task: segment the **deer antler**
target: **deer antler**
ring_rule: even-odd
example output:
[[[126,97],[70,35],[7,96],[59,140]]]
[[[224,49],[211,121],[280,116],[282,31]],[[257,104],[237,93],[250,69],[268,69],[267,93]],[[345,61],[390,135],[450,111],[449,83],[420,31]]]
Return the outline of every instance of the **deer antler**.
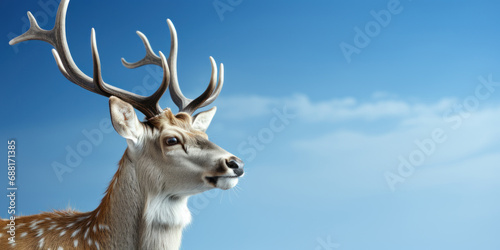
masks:
[[[116,96],[131,104],[149,118],[150,118],[162,112],[162,108],[158,105],[159,100],[166,90],[170,81],[170,73],[167,62],[163,54],[159,52],[158,62],[152,63],[163,68],[163,79],[159,88],[150,96],[146,97],[135,94],[108,84],[102,81],[100,60],[98,54],[94,28],[91,32],[91,44],[93,60],[93,78],[89,77],[80,70],[74,62],[69,49],[66,38],[65,24],[66,12],[70,0],[61,0],[58,10],[54,27],[52,30],[47,30],[41,29],[33,15],[29,11],[28,14],[30,25],[30,29],[23,34],[13,39],[9,43],[10,45],[29,40],[40,40],[50,44],[55,48],[51,50],[61,72],[67,79],[81,87],[90,91],[107,97],[112,96]]]
[[[211,79],[207,88],[200,96],[193,100],[185,97],[180,89],[178,81],[177,70],[177,61],[178,43],[176,30],[170,19],[166,19],[170,30],[171,42],[170,54],[168,60],[171,77],[169,87],[171,98],[178,107],[180,112],[185,112],[189,114],[193,114],[195,110],[206,106],[212,103],[218,96],[222,88],[224,80],[224,68],[222,63],[220,66],[220,73],[217,86],[216,87],[217,75],[217,67],[214,59],[210,56],[210,60],[212,68]],[[150,64],[161,65],[162,63],[161,58],[154,53],[146,36],[138,30],[137,33],[139,37],[140,37],[146,49],[146,54],[144,58],[134,63],[130,63],[122,58],[123,65],[129,68],[135,68]]]

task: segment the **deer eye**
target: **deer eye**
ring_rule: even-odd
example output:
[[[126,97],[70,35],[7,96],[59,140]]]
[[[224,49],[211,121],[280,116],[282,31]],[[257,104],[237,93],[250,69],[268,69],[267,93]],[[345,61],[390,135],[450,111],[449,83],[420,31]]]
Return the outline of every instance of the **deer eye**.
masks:
[[[179,143],[179,140],[175,137],[170,137],[165,140],[165,141],[168,146],[170,146],[175,145]]]

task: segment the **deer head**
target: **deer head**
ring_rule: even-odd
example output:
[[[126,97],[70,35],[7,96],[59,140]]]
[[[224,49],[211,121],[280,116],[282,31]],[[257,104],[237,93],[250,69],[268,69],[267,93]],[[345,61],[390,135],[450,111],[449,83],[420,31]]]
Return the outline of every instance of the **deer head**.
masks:
[[[120,135],[127,139],[128,146],[127,154],[131,162],[135,163],[140,180],[149,191],[158,194],[165,194],[179,196],[191,195],[205,191],[212,188],[230,189],[236,185],[239,177],[243,175],[243,163],[239,159],[213,143],[209,141],[205,132],[215,112],[215,108],[200,113],[193,117],[186,113],[182,112],[175,115],[168,109],[145,122],[140,122],[137,117],[132,106],[116,97],[112,96],[110,100],[110,107],[113,126]]]
[[[80,70],[73,60],[66,40],[65,27],[65,16],[69,1],[62,0],[58,9],[55,25],[52,30],[41,29],[32,14],[28,12],[31,27],[26,33],[10,41],[10,45],[29,40],[40,40],[49,43],[54,47],[52,53],[62,74],[69,80],[79,86],[97,94],[109,97],[112,122],[116,131],[127,140],[128,147],[127,154],[131,161],[137,164],[137,172],[143,180],[144,185],[153,192],[167,192],[173,195],[191,195],[213,188],[229,189],[235,186],[243,173],[243,164],[241,160],[209,141],[206,131],[216,111],[216,107],[194,115],[195,111],[212,103],[220,93],[224,80],[224,69],[221,63],[219,76],[217,80],[217,67],[214,59],[210,57],[212,72],[207,89],[196,99],[185,98],[179,87],[176,64],[178,47],[177,34],[174,26],[168,18],[167,22],[170,30],[171,42],[170,54],[167,60],[160,50],[159,56],[154,53],[146,36],[137,30],[137,33],[142,40],[146,49],[146,56],[138,62],[130,63],[122,59],[122,63],[129,68],[135,68],[146,65],[156,65],[163,68],[163,80],[157,91],[148,97],[138,95],[105,83],[102,79],[100,61],[96,43],[95,29],[91,30],[91,48],[93,59],[93,76],[89,77]],[[180,110],[176,115],[169,108],[163,109],[157,104],[168,87],[171,97]],[[134,108],[142,112],[146,117],[146,121],[140,121],[135,113]]]

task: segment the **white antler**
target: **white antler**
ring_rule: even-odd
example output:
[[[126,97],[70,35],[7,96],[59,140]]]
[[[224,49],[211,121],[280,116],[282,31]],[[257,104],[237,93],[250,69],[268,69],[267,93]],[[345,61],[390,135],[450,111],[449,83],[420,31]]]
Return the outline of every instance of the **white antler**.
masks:
[[[142,112],[149,118],[154,116],[162,112],[162,108],[158,105],[159,100],[166,90],[170,81],[170,72],[168,68],[168,64],[162,52],[158,58],[158,62],[153,64],[163,67],[163,79],[161,85],[155,93],[147,97],[141,96],[113,86],[106,83],[102,80],[100,61],[97,48],[94,28],[91,32],[91,44],[94,69],[94,73],[92,78],[83,73],[74,62],[69,49],[66,38],[65,24],[66,12],[70,0],[62,0],[58,10],[54,27],[52,30],[47,30],[41,29],[33,15],[28,11],[28,15],[31,25],[29,30],[23,34],[13,39],[9,43],[10,45],[29,40],[40,40],[51,44],[54,48],[52,51],[55,59],[60,70],[65,77],[72,82],[90,91],[107,97],[112,96],[116,96],[126,101]]]
[[[188,98],[183,95],[179,85],[177,71],[177,63],[178,43],[176,30],[170,19],[166,19],[170,30],[171,42],[170,54],[168,60],[171,76],[169,87],[171,98],[178,107],[181,112],[185,112],[191,114],[193,114],[195,110],[211,104],[218,96],[222,88],[224,80],[224,68],[222,63],[220,66],[220,73],[217,85],[216,87],[217,75],[217,67],[214,59],[210,56],[210,60],[212,68],[211,79],[207,88],[200,96],[193,100]],[[123,65],[129,68],[135,68],[150,64],[161,65],[161,59],[153,51],[146,36],[138,30],[137,32],[138,36],[140,37],[146,49],[146,54],[144,58],[134,63],[130,63],[122,58]]]

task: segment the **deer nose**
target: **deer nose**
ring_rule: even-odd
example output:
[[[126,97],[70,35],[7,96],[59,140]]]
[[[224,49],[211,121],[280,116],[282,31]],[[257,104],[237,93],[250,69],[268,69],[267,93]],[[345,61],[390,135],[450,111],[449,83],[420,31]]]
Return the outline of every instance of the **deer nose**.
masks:
[[[226,159],[226,164],[228,168],[233,169],[234,173],[238,176],[239,176],[243,175],[244,171],[243,169],[244,163],[240,159],[236,158],[229,158],[231,159]]]

